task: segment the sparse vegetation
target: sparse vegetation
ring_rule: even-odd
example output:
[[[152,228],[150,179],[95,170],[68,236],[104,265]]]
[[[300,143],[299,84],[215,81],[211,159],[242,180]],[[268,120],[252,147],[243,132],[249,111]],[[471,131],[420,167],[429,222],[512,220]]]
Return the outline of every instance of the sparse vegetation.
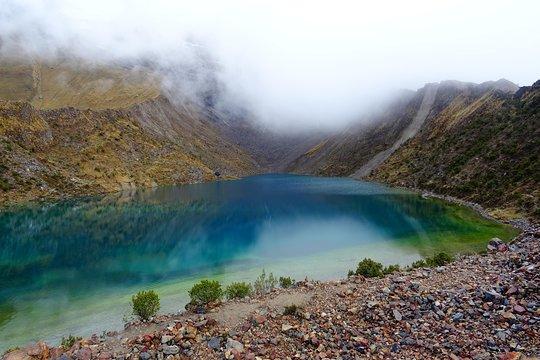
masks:
[[[11,186],[4,178],[0,177],[0,190],[4,191],[8,191],[11,190],[12,187]]]
[[[191,300],[191,304],[196,305],[204,305],[221,300],[223,296],[223,291],[219,282],[215,280],[207,280],[205,279],[194,285],[190,291],[189,290],[189,295]]]
[[[430,266],[443,266],[453,261],[454,259],[452,256],[446,253],[442,252],[441,252],[431,257],[433,258],[427,258],[426,261]]]
[[[410,267],[412,268],[431,267],[443,266],[453,261],[454,261],[454,257],[444,252],[440,252],[432,257],[427,257],[424,259],[413,262]]]
[[[290,277],[280,277],[279,280],[280,287],[284,288],[288,288],[292,287],[295,283],[295,280]]]
[[[228,285],[225,291],[225,292],[227,299],[234,299],[243,298],[250,295],[252,291],[252,287],[250,284],[243,282],[235,282],[229,285]]]
[[[394,264],[386,267],[382,270],[383,275],[385,275],[392,274],[392,273],[400,271],[400,267],[398,264]]]
[[[159,295],[152,290],[147,291],[141,291],[132,297],[133,314],[139,316],[142,320],[147,320],[156,315],[160,307]]]
[[[255,281],[253,285],[254,289],[254,291],[258,294],[262,294],[267,293],[273,290],[276,286],[277,282],[272,272],[267,277],[265,270],[263,269],[261,274]]]
[[[380,263],[373,260],[369,258],[365,258],[359,262],[355,274],[364,276],[369,278],[378,277],[382,276],[383,265]]]
[[[284,307],[283,315],[294,316],[298,315],[298,313],[300,309],[296,304],[292,304]]]
[[[82,340],[82,337],[77,337],[70,334],[68,337],[62,337],[61,343],[61,347],[65,349],[66,350],[70,349],[76,342]]]

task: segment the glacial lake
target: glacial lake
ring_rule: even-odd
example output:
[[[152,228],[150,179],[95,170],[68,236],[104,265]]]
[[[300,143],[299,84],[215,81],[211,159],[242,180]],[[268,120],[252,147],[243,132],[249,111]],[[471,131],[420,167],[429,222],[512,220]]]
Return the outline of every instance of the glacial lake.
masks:
[[[509,240],[517,230],[484,219],[469,209],[385,186],[343,178],[327,178],[287,175],[261,175],[239,180],[141,190],[132,193],[17,206],[0,210],[0,350],[41,339],[57,344],[63,335],[87,336],[107,330],[119,330],[130,313],[130,296],[141,289],[154,289],[161,296],[162,314],[182,310],[188,299],[187,290],[196,282],[204,278],[218,279],[225,285],[233,281],[253,281],[262,270],[301,279],[324,279],[343,278],[363,257],[370,257],[385,264],[407,264],[440,251],[465,253],[483,250],[488,240],[494,236]]]

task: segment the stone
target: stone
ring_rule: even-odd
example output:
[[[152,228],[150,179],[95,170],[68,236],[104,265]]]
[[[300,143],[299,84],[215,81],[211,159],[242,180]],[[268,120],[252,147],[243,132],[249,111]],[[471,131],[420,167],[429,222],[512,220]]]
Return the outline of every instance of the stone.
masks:
[[[180,351],[179,347],[175,345],[170,345],[172,346],[163,346],[163,354],[168,355],[175,355],[179,353]]]
[[[23,350],[14,350],[7,353],[5,354],[2,359],[5,360],[31,360],[32,358]]]
[[[148,360],[152,357],[151,356],[148,352],[141,352],[139,355],[139,359],[142,360]]]
[[[79,360],[90,360],[92,356],[92,352],[89,347],[85,347],[78,350],[74,353],[75,358]]]
[[[47,345],[43,342],[39,342],[27,348],[27,355],[40,359],[45,359],[49,358],[49,349]]]
[[[287,332],[287,331],[292,329],[293,327],[292,325],[288,324],[282,324],[281,330],[283,331],[281,332]]]
[[[163,335],[161,339],[161,343],[164,344],[165,344],[172,340],[174,337],[170,335]]]
[[[243,351],[244,347],[243,344],[238,341],[231,338],[228,338],[226,342],[226,349],[234,349],[239,351]]]
[[[220,338],[218,337],[213,337],[209,339],[207,343],[209,347],[215,350],[219,349],[220,347]]]
[[[394,318],[398,321],[401,321],[403,317],[401,313],[396,309],[394,309],[392,310]]]
[[[266,317],[262,315],[258,314],[255,314],[253,317],[253,322],[258,325],[264,324],[266,321]]]
[[[461,321],[463,319],[464,315],[463,313],[459,312],[455,313],[452,317],[452,320],[455,322]]]
[[[109,352],[105,351],[100,353],[97,358],[99,360],[108,360],[112,359],[112,354]]]
[[[515,315],[512,313],[508,311],[506,311],[501,314],[503,318],[508,319],[506,320],[515,319]]]
[[[504,243],[501,239],[497,238],[493,238],[488,242],[487,249],[490,251],[497,251],[500,245],[503,245]]]
[[[526,310],[523,306],[519,305],[515,305],[513,309],[515,312],[521,314],[526,312]]]

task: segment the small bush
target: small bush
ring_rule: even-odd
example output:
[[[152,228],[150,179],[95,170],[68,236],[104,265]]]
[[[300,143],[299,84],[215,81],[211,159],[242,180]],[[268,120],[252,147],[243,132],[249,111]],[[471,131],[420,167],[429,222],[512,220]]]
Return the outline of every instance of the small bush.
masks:
[[[61,347],[67,350],[71,348],[76,342],[82,340],[82,337],[77,337],[71,335],[71,334],[66,338],[62,337],[61,343]]]
[[[220,282],[213,280],[202,280],[202,281],[194,285],[190,291],[189,290],[189,295],[191,299],[191,304],[198,305],[203,305],[220,300],[223,297],[223,293]]]
[[[7,191],[11,190],[12,187],[11,186],[6,180],[0,177],[0,190]]]
[[[383,265],[371,259],[366,258],[359,262],[356,272],[356,275],[361,275],[363,276],[372,278],[373,277],[378,277],[382,276]]]
[[[423,260],[420,260],[413,262],[411,265],[412,268],[418,268],[427,267],[427,265],[425,261]]]
[[[386,267],[382,270],[383,275],[386,275],[391,274],[395,272],[400,271],[400,266],[397,264],[393,264],[395,265],[390,265]]]
[[[355,273],[353,270],[349,270],[347,276],[350,277],[356,274]]]
[[[437,254],[431,258],[426,259],[427,263],[431,266],[442,266],[452,262],[454,260],[452,256],[446,253],[442,252]]]
[[[299,309],[298,305],[292,304],[284,307],[283,315],[287,315],[294,316],[298,315]]]
[[[454,260],[453,256],[443,252],[437,254],[432,257],[426,257],[425,259],[416,261],[411,264],[411,267],[414,268],[429,267],[433,267],[442,266],[452,262]]]
[[[295,282],[295,280],[290,277],[280,277],[279,279],[279,283],[282,288],[289,288],[293,286]]]
[[[141,291],[132,297],[133,314],[138,316],[144,320],[148,320],[150,317],[155,316],[160,307],[159,297],[154,291],[151,290],[147,291]]]
[[[251,294],[252,290],[252,286],[251,285],[244,282],[236,282],[227,286],[225,293],[228,299],[243,298]]]
[[[253,285],[254,289],[254,291],[258,294],[262,294],[267,293],[274,289],[276,285],[277,282],[273,274],[274,273],[270,273],[267,278],[264,268],[262,272],[262,273],[255,281]]]

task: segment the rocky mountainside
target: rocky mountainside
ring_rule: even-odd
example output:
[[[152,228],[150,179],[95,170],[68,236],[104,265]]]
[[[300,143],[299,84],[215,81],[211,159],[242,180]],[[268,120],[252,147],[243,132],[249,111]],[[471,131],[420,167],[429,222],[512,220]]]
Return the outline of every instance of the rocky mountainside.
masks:
[[[521,89],[506,80],[477,84],[449,81],[427,85],[409,98],[403,98],[389,106],[385,112],[375,115],[364,124],[352,127],[341,133],[327,138],[291,163],[287,169],[292,172],[330,176],[351,176],[450,195],[480,203],[492,209],[503,208],[508,216],[510,211],[537,217],[540,206],[538,188],[540,172],[538,158],[540,148],[539,93],[538,84]]]
[[[0,175],[0,202],[43,197],[58,197],[68,194],[88,194],[147,186],[205,181],[214,179],[218,176],[226,178],[236,177],[252,173],[257,167],[254,160],[242,149],[225,138],[215,124],[195,105],[185,104],[181,107],[171,104],[169,100],[162,96],[152,72],[127,67],[107,68],[93,67],[85,68],[70,64],[15,64],[7,62],[0,66]]]

